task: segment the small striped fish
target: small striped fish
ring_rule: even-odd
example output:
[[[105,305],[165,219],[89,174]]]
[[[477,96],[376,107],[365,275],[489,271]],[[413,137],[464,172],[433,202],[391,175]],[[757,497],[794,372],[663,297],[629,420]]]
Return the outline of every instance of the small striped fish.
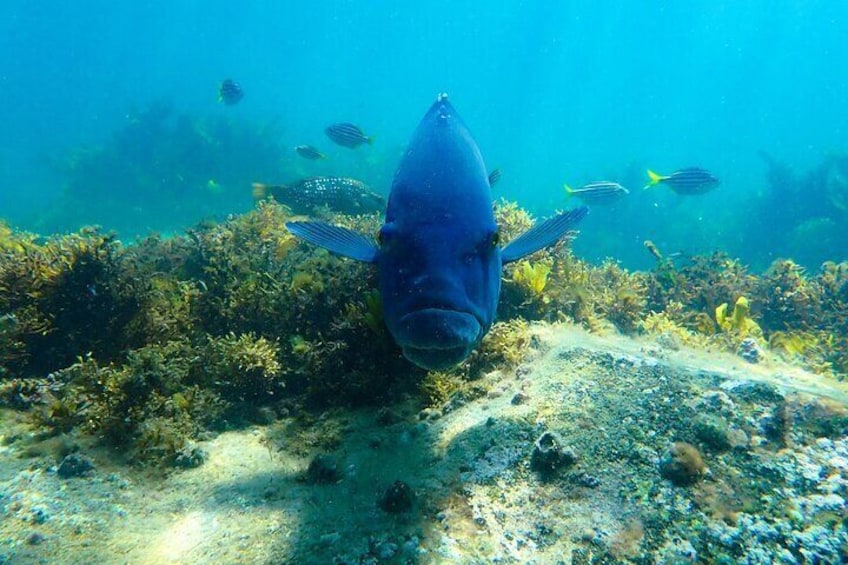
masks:
[[[649,182],[644,188],[649,188],[661,183],[667,185],[674,191],[682,195],[696,195],[705,193],[716,187],[721,182],[711,173],[704,169],[696,167],[689,167],[674,172],[670,175],[665,176],[660,175],[651,170],[648,170]]]
[[[489,184],[491,188],[500,180],[501,176],[501,171],[499,168],[495,168],[489,173],[488,178]]]
[[[362,182],[354,179],[342,177],[311,177],[290,185],[270,185],[259,183],[253,183],[253,197],[258,201],[272,196],[277,202],[290,208],[294,214],[310,214],[319,208],[326,207],[336,212],[352,215],[384,211],[386,204],[385,199],[372,191]]]
[[[328,158],[327,156],[314,147],[309,145],[299,145],[295,147],[295,150],[299,156],[309,160],[323,160]]]
[[[220,84],[218,90],[218,102],[228,105],[235,105],[243,98],[244,94],[240,85],[235,81],[231,79],[225,79]]]
[[[365,135],[362,129],[351,123],[343,122],[330,125],[325,130],[326,135],[335,143],[342,146],[350,148],[355,148],[362,144],[366,143],[370,144],[373,142],[373,138]]]
[[[610,181],[597,181],[585,185],[577,189],[572,189],[569,185],[564,185],[567,197],[577,197],[589,204],[610,204],[629,194],[628,190],[618,183]]]

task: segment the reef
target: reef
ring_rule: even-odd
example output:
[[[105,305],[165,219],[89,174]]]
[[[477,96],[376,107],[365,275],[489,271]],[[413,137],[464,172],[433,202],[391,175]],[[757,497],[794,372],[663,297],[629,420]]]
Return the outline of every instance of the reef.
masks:
[[[660,258],[652,271],[631,272],[610,260],[594,266],[574,256],[567,240],[505,269],[500,318],[479,348],[464,364],[449,372],[427,374],[406,364],[383,325],[375,272],[367,266],[297,242],[285,228],[291,212],[272,201],[220,223],[204,223],[173,237],[152,236],[127,244],[95,227],[48,238],[0,225],[0,404],[30,414],[32,424],[42,435],[86,434],[123,449],[129,460],[169,467],[184,461],[191,442],[221,430],[273,420],[296,405],[308,409],[376,404],[413,395],[421,405],[445,411],[488,393],[479,379],[492,371],[516,371],[532,348],[531,323],[575,322],[594,332],[642,335],[672,349],[685,345],[737,353],[754,362],[776,356],[839,380],[848,375],[848,265],[828,262],[814,275],[787,259],[779,259],[761,275],[752,274],[738,261],[721,254],[694,257],[684,266]],[[505,242],[532,224],[533,218],[513,203],[499,202],[495,211]],[[377,233],[379,216],[332,216],[331,221],[368,233]]]
[[[384,327],[374,269],[297,242],[284,227],[291,211],[271,200],[220,223],[206,222],[173,237],[152,236],[127,244],[98,228],[45,237],[0,225],[0,416],[6,424],[1,447],[28,459],[9,480],[3,510],[29,528],[9,556],[51,551],[60,535],[94,527],[64,518],[61,499],[43,496],[56,484],[96,489],[118,519],[129,492],[145,494],[147,485],[125,486],[109,471],[120,468],[164,481],[184,499],[176,510],[161,503],[155,511],[180,513],[200,498],[236,521],[254,514],[265,539],[287,515],[250,512],[252,506],[308,500],[306,525],[271,549],[280,560],[295,562],[431,562],[457,562],[547,560],[569,554],[573,563],[739,561],[845,557],[844,496],[846,409],[830,399],[812,399],[757,379],[780,374],[786,389],[792,391],[791,363],[837,390],[848,373],[848,264],[827,262],[814,274],[785,258],[758,275],[722,253],[674,261],[660,258],[651,271],[632,272],[610,259],[595,266],[575,256],[567,240],[504,269],[499,319],[472,356],[454,370],[428,373],[406,363]],[[534,223],[516,204],[500,202],[495,211],[506,241]],[[739,363],[721,373],[691,367],[698,349]],[[331,222],[376,234],[380,217],[330,215]],[[209,482],[226,461],[237,461],[250,475],[223,485]],[[247,550],[215,541],[218,552]],[[92,516],[104,510],[83,500]],[[228,562],[214,552],[209,562]],[[578,512],[562,514],[565,502]]]

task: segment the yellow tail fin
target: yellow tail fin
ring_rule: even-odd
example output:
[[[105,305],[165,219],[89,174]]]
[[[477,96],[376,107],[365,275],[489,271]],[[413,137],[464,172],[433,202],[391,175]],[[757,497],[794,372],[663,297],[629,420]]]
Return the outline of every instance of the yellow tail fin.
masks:
[[[664,180],[670,177],[660,175],[649,169],[647,173],[650,179],[648,184],[643,188],[647,189],[659,183]]]
[[[574,195],[574,191],[567,183],[563,185],[563,187],[566,193],[566,198],[570,198]]]

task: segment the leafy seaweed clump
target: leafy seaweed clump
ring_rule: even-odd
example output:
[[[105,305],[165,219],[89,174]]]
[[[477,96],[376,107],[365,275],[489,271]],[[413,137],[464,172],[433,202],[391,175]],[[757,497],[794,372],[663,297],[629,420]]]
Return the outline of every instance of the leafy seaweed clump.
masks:
[[[0,325],[0,364],[12,375],[23,376],[41,374],[69,365],[78,355],[90,352],[100,359],[117,359],[127,348],[137,344],[129,330],[129,325],[141,308],[147,289],[147,280],[131,277],[122,264],[120,243],[110,234],[105,234],[96,229],[84,229],[77,233],[55,237],[42,241],[29,235],[7,238],[6,252],[0,253],[0,311],[5,322]]]
[[[383,403],[411,393],[430,406],[481,393],[475,380],[495,369],[519,367],[533,347],[532,322],[575,322],[593,330],[646,334],[674,348],[683,345],[736,351],[741,340],[752,336],[772,353],[842,379],[848,372],[848,269],[846,264],[826,263],[814,276],[789,260],[780,260],[761,276],[752,274],[739,262],[721,254],[692,258],[685,266],[663,258],[652,272],[631,272],[610,260],[596,266],[574,257],[567,239],[504,269],[499,319],[472,357],[452,372],[426,374],[405,361],[384,326],[375,269],[296,241],[284,226],[292,214],[272,201],[220,223],[205,223],[172,238],[152,236],[127,245],[96,228],[48,238],[0,227],[0,404],[32,413],[34,423],[45,434],[86,434],[125,451],[132,461],[178,465],[195,441],[219,429],[266,421],[299,405],[303,410]],[[512,203],[500,202],[495,209],[505,243],[533,224],[532,217]],[[377,233],[379,216],[329,216],[329,221],[367,233]]]

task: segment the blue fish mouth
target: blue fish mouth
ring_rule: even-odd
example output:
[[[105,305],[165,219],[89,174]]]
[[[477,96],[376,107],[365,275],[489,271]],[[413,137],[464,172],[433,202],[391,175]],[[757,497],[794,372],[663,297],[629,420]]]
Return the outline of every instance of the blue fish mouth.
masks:
[[[405,358],[420,368],[430,371],[441,371],[448,370],[455,367],[464,361],[470,354],[474,346],[452,348],[448,349],[424,349],[408,346],[401,349]]]
[[[402,349],[405,357],[418,366],[428,370],[445,370],[457,365],[466,359],[483,335],[483,326],[479,319],[472,313],[442,308],[425,308],[405,315],[399,321],[395,339]]]

